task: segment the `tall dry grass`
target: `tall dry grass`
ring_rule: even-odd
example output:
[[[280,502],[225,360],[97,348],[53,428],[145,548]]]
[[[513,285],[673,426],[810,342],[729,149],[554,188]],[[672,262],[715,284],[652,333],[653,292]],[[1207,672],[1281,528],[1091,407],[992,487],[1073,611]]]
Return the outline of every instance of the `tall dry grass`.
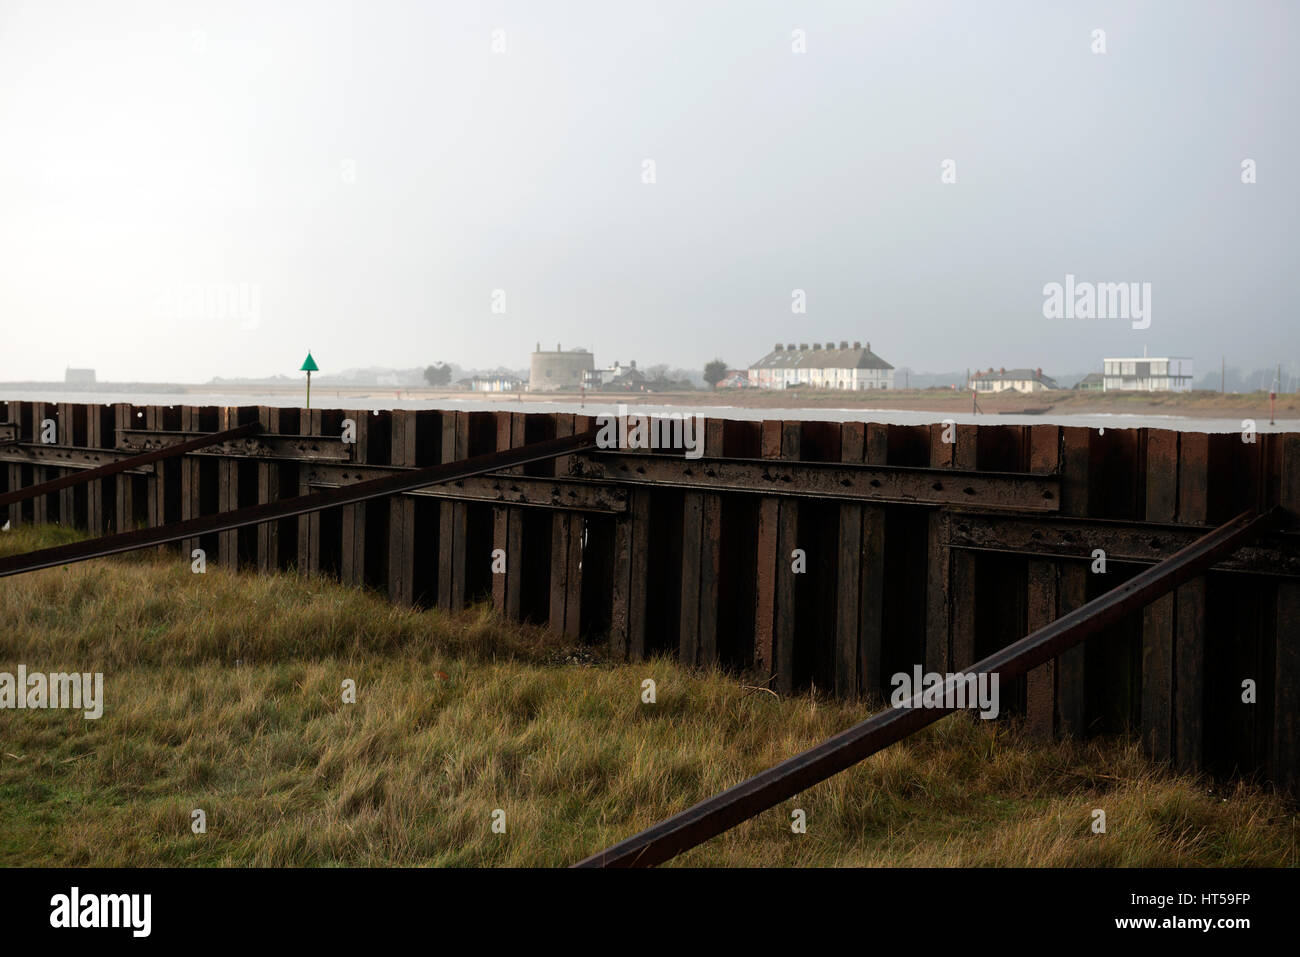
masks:
[[[292,575],[235,574],[213,566],[199,576],[176,554],[94,561],[0,580],[0,670],[104,671],[106,711],[98,722],[68,712],[0,711],[0,862],[8,864],[137,865],[561,865],[581,858],[829,736],[865,716],[859,708],[806,695],[779,701],[721,673],[686,670],[666,658],[629,666],[558,645],[546,632],[501,621],[483,607],[458,615],[398,608],[365,591]],[[1293,806],[1263,788],[1216,786],[1152,766],[1129,740],[1045,744],[1029,740],[1014,722],[991,723],[952,717],[681,857],[681,864],[740,866],[817,865],[1295,865],[1300,831]],[[0,535],[0,554],[51,544],[66,532],[22,529]],[[808,833],[793,834],[789,825],[794,808],[806,811]],[[658,703],[640,703],[644,678],[657,681]],[[191,833],[191,810],[207,812],[207,834]],[[1107,811],[1106,834],[1089,830],[1096,808]],[[357,703],[342,703],[343,680],[358,684]],[[506,812],[506,834],[490,830],[496,809]]]

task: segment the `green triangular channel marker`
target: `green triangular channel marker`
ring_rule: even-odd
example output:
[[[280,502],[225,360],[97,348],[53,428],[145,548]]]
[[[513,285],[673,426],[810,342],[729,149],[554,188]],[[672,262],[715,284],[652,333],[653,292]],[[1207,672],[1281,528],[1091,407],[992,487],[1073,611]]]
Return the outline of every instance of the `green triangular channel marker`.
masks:
[[[305,360],[299,370],[308,372],[315,371],[319,371],[318,367],[310,352],[309,352]]]

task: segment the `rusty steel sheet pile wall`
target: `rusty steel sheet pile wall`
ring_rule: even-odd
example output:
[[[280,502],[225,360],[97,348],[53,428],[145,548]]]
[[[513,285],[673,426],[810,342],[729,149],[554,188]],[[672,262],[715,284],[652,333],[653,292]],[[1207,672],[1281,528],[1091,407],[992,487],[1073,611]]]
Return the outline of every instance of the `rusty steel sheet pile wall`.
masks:
[[[157,547],[187,561],[195,547],[223,566],[329,575],[386,593],[392,601],[457,609],[485,600],[510,619],[537,622],[575,641],[609,641],[613,654],[632,660],[669,652],[687,664],[749,671],[780,695],[812,686],[871,705],[888,700],[891,675],[914,669],[954,673],[1100,595],[1245,509],[1283,506],[1288,529],[1238,553],[1082,646],[1071,649],[1002,689],[1003,706],[1044,736],[1133,731],[1151,755],[1185,769],[1264,775],[1295,789],[1300,715],[1300,434],[1256,435],[1065,427],[705,419],[701,457],[636,450],[585,452]],[[261,426],[248,434],[0,506],[0,523],[62,523],[98,536],[207,516],[580,433],[600,425],[592,416],[542,413],[51,404],[0,402],[0,496],[239,426]]]

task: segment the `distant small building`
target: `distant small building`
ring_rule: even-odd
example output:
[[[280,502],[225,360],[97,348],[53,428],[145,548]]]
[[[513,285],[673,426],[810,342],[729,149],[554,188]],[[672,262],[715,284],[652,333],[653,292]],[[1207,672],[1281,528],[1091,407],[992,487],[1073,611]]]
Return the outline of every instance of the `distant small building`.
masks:
[[[623,365],[616,359],[610,366],[600,369],[594,368],[585,372],[583,383],[588,390],[598,390],[628,375],[628,373],[636,370],[636,361],[632,360],[629,364]]]
[[[851,347],[847,341],[841,341],[837,348],[834,342],[811,344],[775,344],[774,350],[748,368],[748,378],[751,386],[772,389],[804,387],[845,390],[893,389],[894,367],[871,351],[870,343],[854,342]]]
[[[529,391],[554,391],[567,390],[576,391],[583,386],[585,373],[594,370],[594,357],[589,351],[580,348],[564,352],[558,343],[555,351],[542,351],[538,342],[537,350],[531,356]]]
[[[992,394],[1007,391],[1014,391],[1026,393],[1054,390],[1058,388],[1057,383],[1050,377],[1043,375],[1041,368],[1037,369],[1020,368],[1008,370],[1004,368],[996,370],[990,367],[987,371],[974,373],[968,382],[968,388],[980,393]]]
[[[612,392],[621,392],[644,391],[648,378],[637,369],[634,363],[617,376],[599,387],[601,391]]]
[[[94,369],[75,369],[68,366],[65,370],[65,384],[83,386],[96,384],[96,374]]]
[[[1184,392],[1191,391],[1193,376],[1193,359],[1185,357],[1152,357],[1128,357],[1104,358],[1103,363],[1103,386],[1105,391],[1161,391]]]
[[[1073,389],[1083,391],[1104,391],[1104,379],[1101,373],[1093,372],[1086,375],[1073,386]]]

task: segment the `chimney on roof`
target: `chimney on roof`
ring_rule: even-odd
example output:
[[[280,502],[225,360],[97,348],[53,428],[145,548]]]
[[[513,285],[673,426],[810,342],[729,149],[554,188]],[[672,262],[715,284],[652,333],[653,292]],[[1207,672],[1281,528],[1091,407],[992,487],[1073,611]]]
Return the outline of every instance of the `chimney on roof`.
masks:
[[[1006,372],[1005,367],[1000,367],[1000,373],[1003,374]]]
[[[819,351],[821,348],[821,343],[814,342],[811,348],[815,351]]]
[[[842,351],[843,350],[848,348],[848,341],[841,341],[839,347]]]
[[[779,342],[774,345],[774,351],[778,351],[778,352],[783,350],[783,345]]]
[[[540,345],[540,341],[538,341],[536,345],[536,351],[540,353],[541,352]]]
[[[556,349],[557,353],[562,351],[561,346],[559,342],[557,342],[557,347]]]
[[[1040,367],[1036,369],[1036,377],[1040,379],[1042,378],[1042,371],[1041,367]]]
[[[786,351],[796,351],[796,345],[793,343],[788,343],[786,347]]]
[[[631,369],[635,369],[636,367],[636,362],[635,360],[631,360],[629,364],[629,368]]]
[[[808,343],[800,343],[799,348],[800,351],[808,351]]]
[[[853,349],[861,349],[862,345],[861,341],[853,341]]]
[[[870,352],[871,350],[870,342],[868,340],[865,344],[865,347],[866,351]]]

